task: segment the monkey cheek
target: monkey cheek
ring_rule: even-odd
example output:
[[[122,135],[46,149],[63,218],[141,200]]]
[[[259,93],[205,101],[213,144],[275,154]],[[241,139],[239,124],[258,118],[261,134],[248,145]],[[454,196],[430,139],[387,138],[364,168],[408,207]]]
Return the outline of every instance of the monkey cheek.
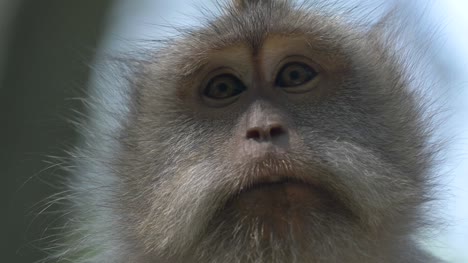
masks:
[[[251,219],[246,221],[254,224],[258,224],[262,238],[273,238],[271,237],[284,238],[293,237],[298,238],[303,235],[306,228],[311,225],[311,212],[321,206],[323,198],[319,191],[308,185],[293,183],[283,183],[258,187],[242,193],[237,198],[233,200],[233,205],[236,213],[239,213],[240,218]]]

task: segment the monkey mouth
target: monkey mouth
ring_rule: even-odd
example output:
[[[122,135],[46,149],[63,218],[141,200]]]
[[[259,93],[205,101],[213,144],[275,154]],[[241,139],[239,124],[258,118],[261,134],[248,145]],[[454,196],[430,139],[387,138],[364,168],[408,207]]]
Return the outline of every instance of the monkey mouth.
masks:
[[[300,235],[302,227],[310,226],[312,221],[316,219],[318,215],[324,215],[346,210],[336,192],[320,180],[320,176],[325,176],[326,172],[322,169],[302,169],[300,164],[295,165],[290,159],[267,158],[259,160],[253,160],[240,175],[238,184],[225,204],[219,211],[233,217],[225,220],[229,221],[235,219],[253,224],[261,224],[265,229],[286,236],[292,224],[296,228],[295,232]]]
[[[268,241],[273,236],[283,240],[293,236],[297,239],[307,238],[305,233],[315,226],[318,218],[331,218],[335,215],[353,215],[335,192],[320,181],[315,174],[309,174],[304,171],[296,170],[289,170],[251,169],[257,173],[245,174],[244,180],[237,190],[218,211],[219,219],[227,225],[244,226],[248,229],[261,229],[261,237]]]
[[[261,225],[265,239],[269,239],[271,233],[278,237],[282,237],[286,238],[293,232],[296,237],[302,236],[302,230],[310,224],[311,214],[315,210],[321,209],[327,196],[319,187],[296,176],[288,175],[272,175],[258,178],[244,187],[230,199],[224,208],[229,210],[229,214],[235,218],[243,222],[247,222],[253,226],[257,224]]]
[[[288,175],[271,175],[261,177],[251,181],[248,185],[241,187],[239,191],[231,200],[238,208],[241,212],[252,213],[269,217],[274,214],[283,215],[286,213],[293,214],[303,210],[304,208],[317,205],[318,200],[322,199],[323,191],[317,186],[296,176]]]
[[[296,177],[291,176],[273,175],[268,176],[263,176],[252,182],[249,185],[241,187],[238,195],[248,192],[258,190],[265,188],[275,187],[279,187],[291,185],[296,185],[306,187],[311,187],[315,186],[310,183]]]

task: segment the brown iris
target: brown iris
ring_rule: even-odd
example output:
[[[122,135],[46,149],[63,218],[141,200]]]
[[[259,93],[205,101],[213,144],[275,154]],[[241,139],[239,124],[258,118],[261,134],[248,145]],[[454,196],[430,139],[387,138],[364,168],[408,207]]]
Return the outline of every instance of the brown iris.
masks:
[[[236,77],[230,74],[223,74],[217,76],[210,80],[203,91],[203,95],[211,99],[218,100],[228,99],[236,96],[246,90],[245,85]]]
[[[314,79],[318,74],[315,70],[308,66],[307,64],[299,62],[292,62],[283,66],[276,78],[276,85],[285,88],[289,88],[303,85]]]

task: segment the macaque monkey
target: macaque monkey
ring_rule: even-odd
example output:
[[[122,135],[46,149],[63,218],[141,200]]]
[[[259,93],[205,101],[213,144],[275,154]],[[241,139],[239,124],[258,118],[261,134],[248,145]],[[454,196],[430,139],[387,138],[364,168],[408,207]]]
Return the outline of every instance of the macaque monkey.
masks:
[[[130,88],[121,112],[101,111],[109,117],[84,123],[85,143],[74,154],[74,177],[68,182],[70,210],[66,215],[69,232],[64,250],[55,257],[67,262],[124,263],[190,263],[194,262],[213,263],[367,263],[421,263],[442,262],[423,250],[415,240],[415,234],[427,221],[423,207],[431,196],[431,171],[434,153],[429,142],[430,128],[423,114],[424,104],[408,75],[409,66],[397,54],[392,34],[385,34],[385,18],[366,28],[318,9],[286,0],[232,0],[223,4],[219,16],[206,22],[203,27],[188,30],[151,53],[145,60],[135,64],[126,80]],[[101,128],[112,122],[110,115],[119,123],[116,132],[104,132]],[[107,100],[100,98],[90,107],[107,108]]]

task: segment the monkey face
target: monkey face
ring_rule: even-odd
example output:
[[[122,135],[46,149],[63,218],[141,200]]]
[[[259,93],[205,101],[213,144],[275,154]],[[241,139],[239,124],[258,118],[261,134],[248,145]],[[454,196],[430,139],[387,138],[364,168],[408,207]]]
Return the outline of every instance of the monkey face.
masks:
[[[299,255],[305,260],[318,260],[324,254],[330,261],[343,255],[357,255],[365,248],[381,246],[390,237],[404,233],[418,215],[417,207],[426,199],[423,175],[428,167],[429,155],[425,150],[425,136],[414,95],[410,93],[398,64],[365,32],[351,31],[341,22],[317,15],[311,15],[278,2],[278,6],[257,4],[247,11],[231,10],[204,28],[190,32],[161,49],[144,68],[136,85],[135,106],[126,129],[125,142],[119,162],[125,201],[121,208],[124,219],[134,223],[127,231],[146,252],[160,258],[201,258],[213,253],[213,262],[224,262],[228,258],[246,259],[260,258],[267,262],[284,260]]]

